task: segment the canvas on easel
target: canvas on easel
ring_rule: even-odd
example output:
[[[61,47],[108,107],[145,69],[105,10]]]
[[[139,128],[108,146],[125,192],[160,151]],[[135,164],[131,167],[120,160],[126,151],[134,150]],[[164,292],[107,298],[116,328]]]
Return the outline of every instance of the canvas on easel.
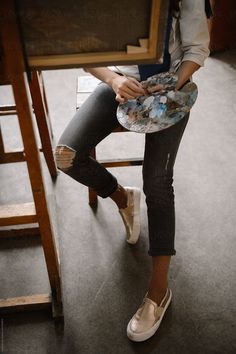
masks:
[[[165,29],[167,21],[169,1],[157,0],[121,0],[117,2],[112,2],[108,0],[82,0],[76,2],[72,0],[53,0],[49,1],[43,0],[17,0],[17,13],[21,30],[22,39],[30,68],[41,69],[76,67],[96,65],[109,65],[110,63],[123,64],[154,62],[162,59]]]

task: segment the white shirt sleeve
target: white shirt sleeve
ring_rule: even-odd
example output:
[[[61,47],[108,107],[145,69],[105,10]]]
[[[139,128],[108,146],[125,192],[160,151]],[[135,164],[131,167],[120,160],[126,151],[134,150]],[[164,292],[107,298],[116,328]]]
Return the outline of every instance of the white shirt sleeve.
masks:
[[[209,49],[209,34],[207,20],[205,12],[205,0],[182,0],[181,12],[180,21],[180,33],[183,53],[183,57],[182,61],[190,60],[202,66],[204,65],[204,60],[208,57],[210,52]]]

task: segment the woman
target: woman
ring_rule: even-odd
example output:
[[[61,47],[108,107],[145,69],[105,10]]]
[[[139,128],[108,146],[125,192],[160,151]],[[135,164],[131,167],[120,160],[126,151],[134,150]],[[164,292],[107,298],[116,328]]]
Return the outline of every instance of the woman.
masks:
[[[140,189],[121,186],[113,175],[89,156],[89,151],[119,125],[116,116],[116,110],[119,103],[145,94],[140,81],[140,74],[138,65],[129,66],[89,68],[85,70],[102,81],[78,111],[66,128],[59,140],[55,154],[58,168],[79,182],[91,187],[103,198],[110,197],[116,204],[126,227],[127,233],[127,241],[132,244],[137,242],[140,231]],[[181,121],[169,128],[156,133],[146,134],[145,149],[143,169],[143,188],[146,198],[148,213],[149,239],[149,254],[152,258],[153,268],[147,293],[142,304],[127,326],[127,336],[134,341],[142,341],[147,339],[155,333],[171,300],[172,294],[168,286],[168,271],[171,258],[176,252],[174,247],[175,225],[174,193],[172,184],[173,180],[173,168],[180,141],[189,118],[188,113]],[[184,0],[171,2],[173,16],[169,41],[170,65],[170,71],[176,72],[178,76],[176,90],[180,89],[203,64],[209,53],[208,47],[209,39],[204,0]]]

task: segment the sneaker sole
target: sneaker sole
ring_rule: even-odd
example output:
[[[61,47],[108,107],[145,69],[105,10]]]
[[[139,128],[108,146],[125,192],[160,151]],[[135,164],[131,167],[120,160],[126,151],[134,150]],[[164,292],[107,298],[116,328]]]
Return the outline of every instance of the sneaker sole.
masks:
[[[172,292],[169,288],[170,294],[169,298],[163,310],[163,312],[160,318],[154,326],[147,331],[142,333],[135,333],[131,330],[130,325],[131,321],[128,323],[127,328],[127,335],[130,340],[137,342],[145,341],[146,340],[153,336],[159,327],[161,323],[165,313],[171,301],[172,297]]]

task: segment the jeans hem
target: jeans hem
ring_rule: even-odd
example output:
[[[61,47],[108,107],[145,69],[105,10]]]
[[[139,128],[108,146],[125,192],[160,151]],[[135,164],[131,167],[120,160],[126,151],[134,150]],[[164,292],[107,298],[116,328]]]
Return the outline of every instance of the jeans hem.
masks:
[[[148,253],[149,256],[172,256],[176,254],[176,251],[174,250],[149,250]]]
[[[102,195],[97,192],[97,194],[101,197],[105,199],[106,198],[110,197],[111,194],[115,192],[118,187],[118,183],[116,183],[116,184],[108,193],[104,194],[102,194]]]

